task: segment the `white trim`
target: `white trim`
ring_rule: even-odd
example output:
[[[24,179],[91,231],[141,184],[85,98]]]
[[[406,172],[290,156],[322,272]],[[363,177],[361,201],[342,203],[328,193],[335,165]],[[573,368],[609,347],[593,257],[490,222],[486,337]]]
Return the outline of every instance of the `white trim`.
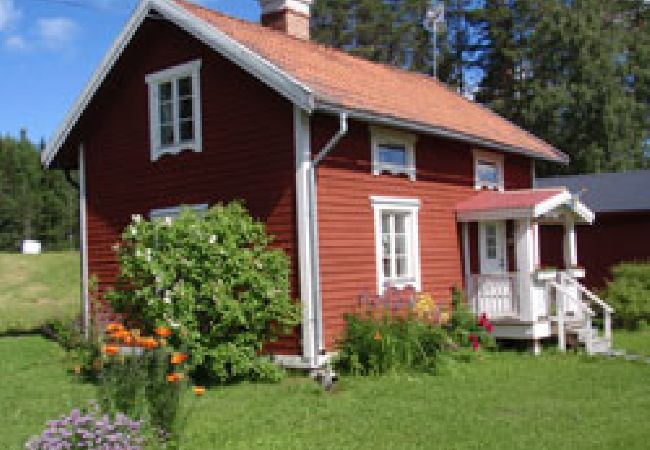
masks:
[[[302,311],[302,356],[311,364],[317,356],[316,347],[316,333],[317,328],[316,320],[322,316],[316,314],[314,301],[311,236],[310,203],[309,189],[310,183],[311,157],[310,119],[308,114],[298,107],[294,105],[294,143],[295,153],[296,211],[298,250],[298,266],[300,285],[300,299]]]
[[[201,59],[197,59],[146,75],[145,80],[148,86],[149,100],[150,155],[151,161],[155,161],[165,154],[174,155],[186,150],[197,152],[202,152],[201,80],[200,73]],[[179,104],[177,88],[177,79],[191,76],[192,84],[192,107],[193,139],[189,141],[180,141],[180,135]],[[174,144],[162,146],[160,132],[160,109],[158,93],[159,85],[165,82],[172,82],[172,104],[173,108],[172,117],[174,125]]]
[[[370,126],[371,140],[371,149],[372,171],[373,175],[381,175],[384,171],[394,175],[401,174],[406,174],[412,182],[416,180],[416,173],[415,146],[417,138],[417,135],[382,127]],[[380,145],[388,145],[403,146],[405,150],[406,162],[406,167],[399,167],[388,164],[382,164],[379,160],[378,153]]]
[[[83,331],[85,337],[89,339],[91,326],[90,309],[89,283],[88,248],[88,231],[86,180],[87,179],[85,150],[82,143],[79,147],[78,159],[79,187],[79,218],[80,240],[80,260],[81,282],[82,313]]]
[[[465,291],[466,295],[470,295],[471,271],[471,258],[470,253],[469,230],[469,223],[465,222],[461,224],[462,230],[462,240],[463,262],[464,279]]]
[[[396,288],[401,288],[411,284],[417,291],[421,291],[421,274],[419,234],[419,219],[420,199],[375,196],[371,196],[370,201],[374,214],[375,253],[376,259],[376,269],[377,291],[379,295],[383,294],[385,282],[383,272],[383,264],[382,260],[383,256],[382,239],[382,212],[387,211],[405,212],[411,215],[409,234],[410,238],[407,244],[410,248],[409,261],[409,265],[411,268],[413,281],[393,284]]]
[[[473,153],[474,188],[478,190],[485,189],[493,189],[501,191],[505,190],[504,158],[501,154],[479,150],[474,150]],[[498,180],[496,184],[479,181],[477,166],[481,162],[489,164],[493,164],[496,166],[498,173]]]
[[[178,216],[182,210],[182,209],[186,208],[191,209],[197,211],[204,211],[208,209],[209,206],[206,202],[201,204],[186,204],[170,207],[159,208],[153,209],[149,211],[149,215],[150,219],[157,219],[169,217],[172,218]]]
[[[142,0],[102,60],[99,66],[67,114],[65,118],[42,153],[41,158],[44,165],[49,166],[81,116],[146,17],[150,10],[154,10],[167,19],[208,45],[228,59],[278,92],[303,109],[312,112],[314,105],[312,90],[267,60],[211,25],[190,13],[181,6],[170,0]]]

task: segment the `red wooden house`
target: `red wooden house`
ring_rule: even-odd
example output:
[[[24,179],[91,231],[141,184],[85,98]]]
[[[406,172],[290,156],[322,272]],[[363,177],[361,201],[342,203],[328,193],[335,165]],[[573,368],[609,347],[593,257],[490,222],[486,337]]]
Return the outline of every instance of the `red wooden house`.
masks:
[[[309,41],[309,0],[261,0],[261,25],[238,20],[181,0],[142,0],[42,155],[48,168],[80,169],[83,291],[88,306],[88,275],[98,277],[100,292],[113,281],[117,268],[112,246],[133,214],[157,216],[172,214],[180,204],[199,208],[221,201],[243,199],[254,216],[262,220],[292,261],[292,293],[302,301],[303,317],[300,332],[271,349],[284,365],[318,367],[334,349],[343,328],[343,314],[356,306],[358,292],[369,290],[381,295],[386,286],[407,287],[429,292],[441,303],[449,302],[452,286],[465,287],[476,313],[487,313],[497,324],[497,336],[538,342],[571,324],[589,341],[593,337],[579,289],[570,271],[548,281],[535,275],[539,244],[537,227],[545,223],[561,223],[566,228],[567,258],[575,259],[574,222],[591,222],[592,213],[564,189],[532,190],[535,160],[566,163],[566,155],[485,108],[466,99],[434,79],[354,57]]]

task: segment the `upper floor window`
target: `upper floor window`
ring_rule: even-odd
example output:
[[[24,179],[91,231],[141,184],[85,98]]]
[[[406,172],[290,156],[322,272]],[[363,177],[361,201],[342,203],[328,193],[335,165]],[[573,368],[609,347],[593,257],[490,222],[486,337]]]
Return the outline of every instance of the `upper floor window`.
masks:
[[[150,135],[151,145],[151,158],[153,162],[165,154],[176,154],[184,150],[201,151],[200,69],[202,61],[196,60],[147,75],[146,80],[149,90]]]
[[[371,127],[372,164],[373,174],[378,175],[384,172],[395,174],[406,174],[411,180],[415,180],[415,136],[410,134],[376,127]]]
[[[402,288],[410,285],[418,291],[420,288],[419,245],[418,220],[419,200],[415,199],[389,198],[372,196],[371,201],[375,215],[376,260],[377,268],[377,291],[381,295],[386,287]]]
[[[503,158],[501,155],[478,151],[474,151],[474,158],[475,189],[485,189],[504,190]]]

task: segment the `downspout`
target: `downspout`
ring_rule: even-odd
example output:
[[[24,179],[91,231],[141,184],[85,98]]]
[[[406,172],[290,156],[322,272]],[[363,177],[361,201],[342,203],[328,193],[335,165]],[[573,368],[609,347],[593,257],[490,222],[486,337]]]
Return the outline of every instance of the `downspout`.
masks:
[[[348,118],[347,113],[339,113],[339,128],[337,132],[317,154],[311,161],[309,173],[309,196],[310,230],[312,281],[313,303],[313,307],[315,318],[315,327],[314,352],[315,358],[314,365],[319,366],[319,357],[324,351],[322,313],[322,300],[320,286],[320,273],[319,260],[317,198],[317,187],[316,178],[318,166],[322,161],[335,147],[338,143],[348,132]]]
[[[82,314],[83,330],[84,336],[88,339],[90,336],[90,313],[89,290],[88,254],[87,243],[87,214],[86,191],[86,176],[85,151],[82,143],[79,147],[78,159],[79,175],[79,222],[80,232],[79,236],[80,248],[81,295],[82,301]]]

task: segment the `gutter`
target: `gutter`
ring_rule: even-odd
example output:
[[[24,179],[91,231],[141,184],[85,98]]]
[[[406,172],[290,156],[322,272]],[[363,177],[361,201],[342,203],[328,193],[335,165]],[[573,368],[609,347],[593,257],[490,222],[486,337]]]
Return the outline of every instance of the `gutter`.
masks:
[[[347,113],[343,112],[339,114],[339,128],[337,132],[317,154],[312,159],[310,163],[309,174],[309,212],[311,255],[312,284],[314,320],[316,326],[314,343],[315,367],[319,367],[319,357],[322,356],[325,350],[323,338],[322,307],[322,299],[320,285],[319,247],[318,230],[317,201],[317,187],[316,178],[318,166],[348,132],[348,117]]]

